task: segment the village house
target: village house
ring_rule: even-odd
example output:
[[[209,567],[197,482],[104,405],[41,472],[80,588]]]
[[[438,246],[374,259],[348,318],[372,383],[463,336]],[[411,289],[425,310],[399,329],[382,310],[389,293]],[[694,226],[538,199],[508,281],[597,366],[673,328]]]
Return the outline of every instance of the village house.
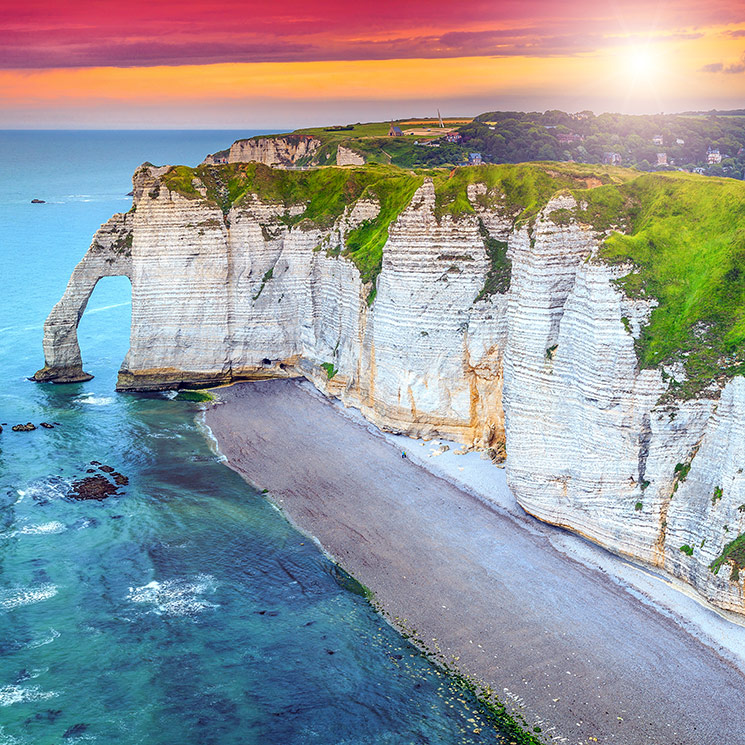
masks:
[[[451,132],[445,135],[445,141],[452,143],[458,143],[462,140],[462,135],[457,132]]]
[[[652,143],[656,145],[660,145],[660,146],[664,144],[663,136],[661,134],[659,135],[655,135],[652,139]]]
[[[681,138],[676,138],[676,143],[677,145],[681,145],[685,144],[685,140]]]
[[[719,150],[714,148],[709,147],[707,151],[707,164],[711,165],[714,164],[719,164],[722,160],[722,156]]]
[[[667,153],[661,152],[663,153],[657,153],[657,160],[656,165],[659,166],[668,165]]]
[[[391,123],[388,134],[388,136],[403,136],[403,132],[399,126],[394,125]]]
[[[581,135],[574,133],[557,133],[556,136],[557,141],[562,144],[569,144],[573,143],[580,142],[584,139]]]
[[[620,165],[622,162],[622,157],[620,153],[614,152],[605,152],[603,160],[604,164],[609,165]]]
[[[482,155],[478,152],[469,153],[468,160],[468,165],[481,165],[483,161],[482,160]]]

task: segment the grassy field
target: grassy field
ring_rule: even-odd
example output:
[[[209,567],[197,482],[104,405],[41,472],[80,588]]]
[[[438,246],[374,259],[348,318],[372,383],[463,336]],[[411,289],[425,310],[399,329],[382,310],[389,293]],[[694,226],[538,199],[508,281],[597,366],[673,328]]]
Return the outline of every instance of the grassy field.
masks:
[[[391,124],[404,130],[419,126],[433,127],[437,130],[421,139],[434,139],[448,130],[439,130],[439,121],[435,119],[409,119],[390,122],[359,123],[339,129],[331,127],[314,127],[299,129],[284,135],[260,135],[250,139],[264,139],[279,136],[303,135],[316,137],[322,142],[321,146],[313,155],[296,161],[298,166],[321,166],[336,165],[337,147],[341,145],[362,155],[367,163],[393,164],[406,168],[421,166],[449,164],[453,166],[464,160],[465,149],[457,145],[448,144],[440,151],[415,145],[419,136],[412,134],[392,137],[388,135]],[[453,127],[470,122],[470,118],[447,119],[447,126]],[[214,155],[226,157],[229,150],[223,150]]]

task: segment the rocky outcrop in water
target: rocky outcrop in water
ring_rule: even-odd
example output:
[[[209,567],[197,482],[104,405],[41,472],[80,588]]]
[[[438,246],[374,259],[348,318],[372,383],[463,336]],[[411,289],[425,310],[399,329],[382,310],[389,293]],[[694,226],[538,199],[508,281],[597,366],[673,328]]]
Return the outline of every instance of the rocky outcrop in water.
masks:
[[[690,582],[703,596],[724,609],[745,612],[744,577],[739,575],[739,537],[745,533],[745,378],[722,380],[697,397],[669,397],[669,375],[662,369],[640,369],[635,346],[655,304],[653,298],[626,296],[616,281],[631,268],[605,263],[599,254],[606,233],[576,218],[576,198],[562,192],[547,200],[530,220],[518,220],[487,184],[474,179],[463,195],[460,214],[442,208],[433,180],[426,178],[391,220],[380,266],[372,275],[348,248],[357,234],[391,209],[383,191],[373,187],[350,199],[343,212],[326,221],[303,218],[305,206],[248,192],[236,203],[219,202],[198,177],[176,189],[161,170],[145,166],[136,173],[134,210],[103,225],[45,326],[45,365],[36,380],[85,380],[75,331],[95,281],[110,274],[124,274],[132,280],[131,346],[119,375],[119,390],[151,390],[300,375],[355,408],[380,427],[422,437],[446,436],[502,456],[505,446],[508,483],[522,506],[538,518],[572,529],[609,548]]]

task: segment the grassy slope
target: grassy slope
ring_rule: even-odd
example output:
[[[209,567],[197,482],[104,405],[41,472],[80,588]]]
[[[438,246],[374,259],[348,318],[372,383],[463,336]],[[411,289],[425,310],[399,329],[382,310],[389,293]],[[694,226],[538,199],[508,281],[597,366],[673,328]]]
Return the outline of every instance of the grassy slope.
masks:
[[[745,184],[734,180],[706,178],[677,174],[645,174],[613,190],[599,189],[588,194],[590,219],[604,227],[611,219],[626,221],[626,234],[613,233],[607,240],[600,257],[611,263],[632,262],[636,269],[618,282],[630,297],[654,297],[659,302],[637,345],[641,367],[654,367],[662,363],[683,360],[689,380],[674,388],[684,397],[695,395],[713,380],[745,373]]]
[[[350,233],[345,251],[367,281],[374,281],[382,266],[382,253],[390,224],[407,205],[425,176],[434,178],[437,216],[473,214],[474,210],[467,198],[467,186],[481,182],[488,187],[481,203],[505,211],[516,223],[529,222],[555,193],[571,191],[583,207],[566,215],[562,209],[551,216],[558,224],[576,218],[602,231],[621,226],[622,232],[611,232],[598,258],[609,263],[631,263],[635,269],[617,283],[631,297],[653,297],[659,302],[637,344],[640,365],[645,368],[679,360],[685,365],[689,381],[682,384],[672,383],[675,394],[685,397],[695,395],[715,380],[745,373],[745,184],[734,180],[707,178],[681,173],[644,174],[619,168],[573,164],[539,163],[409,171],[385,165],[338,169],[327,168],[305,171],[282,171],[254,163],[196,168],[176,167],[163,178],[167,186],[192,197],[201,197],[190,183],[196,174],[206,185],[209,197],[226,211],[249,193],[286,206],[306,204],[303,215],[285,220],[291,225],[307,220],[321,227],[330,227],[347,206],[364,195],[373,195],[381,202],[381,214]],[[503,246],[492,246],[493,280],[487,292],[504,290],[510,284]]]

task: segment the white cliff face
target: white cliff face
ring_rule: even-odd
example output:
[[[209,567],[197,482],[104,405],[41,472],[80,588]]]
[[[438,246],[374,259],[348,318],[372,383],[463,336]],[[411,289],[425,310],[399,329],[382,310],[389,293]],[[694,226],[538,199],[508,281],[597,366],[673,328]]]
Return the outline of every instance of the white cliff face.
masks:
[[[337,149],[336,163],[338,166],[357,165],[364,165],[365,161],[364,157],[353,150],[342,145],[339,145]]]
[[[285,207],[249,198],[225,214],[211,202],[169,191],[160,179],[161,170],[145,168],[135,178],[136,211],[115,217],[101,229],[46,323],[45,368],[36,375],[43,380],[79,380],[82,370],[75,329],[96,280],[107,274],[125,274],[132,279],[132,344],[119,376],[120,389],[153,389],[302,374],[324,391],[359,409],[378,426],[416,436],[447,436],[474,447],[502,449],[506,437],[508,482],[523,508],[541,519],[568,527],[611,549],[681,577],[718,606],[745,613],[742,579],[726,561],[716,574],[708,569],[729,542],[745,531],[745,379],[733,379],[718,396],[681,402],[660,400],[667,389],[660,370],[639,370],[633,340],[648,319],[652,303],[627,299],[612,281],[625,271],[594,258],[603,238],[586,226],[552,222],[551,212],[575,208],[572,197],[554,197],[531,225],[514,226],[501,209],[484,207],[486,187],[474,183],[467,191],[474,213],[436,216],[434,185],[427,179],[390,227],[373,304],[356,266],[341,254],[348,231],[378,216],[380,205],[374,196],[358,200],[330,227],[322,229],[305,222],[289,228]],[[478,298],[491,270],[483,235],[506,242],[512,266],[509,288]]]
[[[80,350],[77,337],[77,327],[93,290],[99,279],[105,276],[126,276],[132,279],[132,213],[115,215],[98,230],[86,255],[75,268],[62,298],[54,307],[45,323],[44,347],[45,367],[37,372],[34,377],[38,381],[49,381],[63,383],[91,380],[91,376],[83,371]]]
[[[220,162],[234,163],[239,162],[250,162],[254,161],[278,168],[285,168],[297,165],[299,161],[312,159],[323,143],[313,136],[292,134],[283,136],[261,137],[236,141],[230,148],[226,156],[219,158],[208,156],[205,160],[205,164],[214,164]]]

